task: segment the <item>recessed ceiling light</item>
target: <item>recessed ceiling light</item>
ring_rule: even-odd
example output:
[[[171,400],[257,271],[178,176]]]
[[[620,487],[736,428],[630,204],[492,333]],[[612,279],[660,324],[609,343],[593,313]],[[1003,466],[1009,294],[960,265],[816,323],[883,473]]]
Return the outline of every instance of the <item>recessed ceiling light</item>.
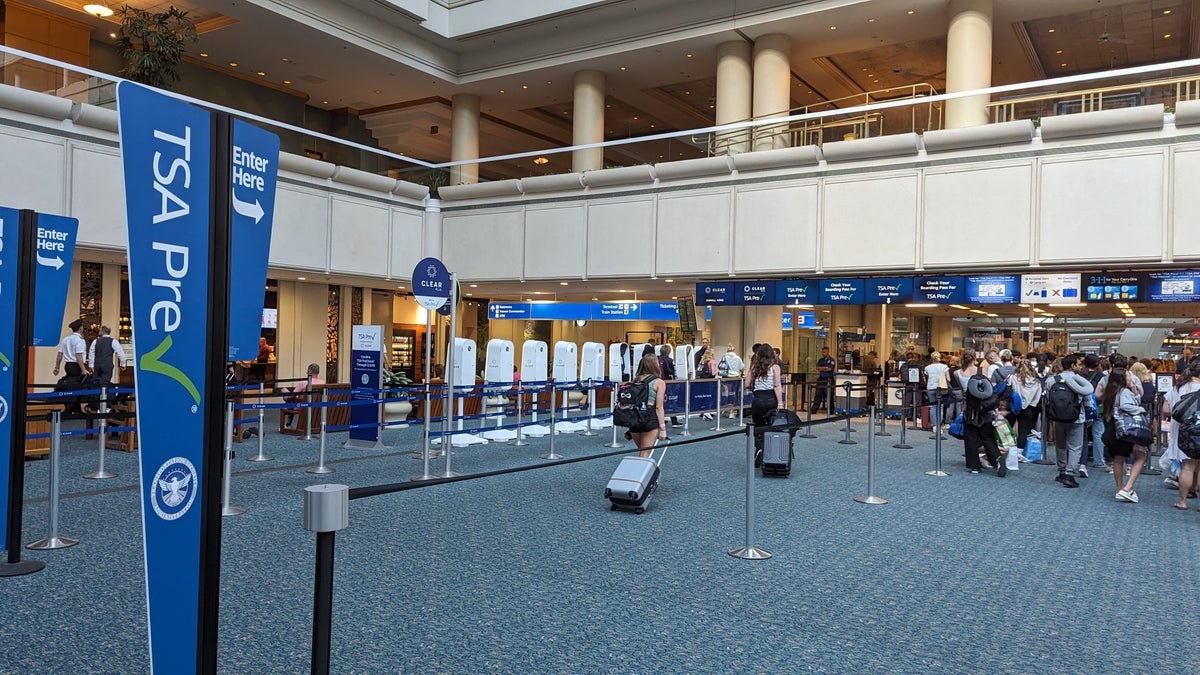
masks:
[[[687,53],[686,56],[688,58],[693,58],[693,54],[691,53]]]
[[[552,81],[546,81],[547,86],[552,84]]]
[[[664,279],[665,283],[672,283],[675,281],[672,279]]]
[[[476,284],[469,284],[469,287],[473,288],[477,288],[479,286]]]
[[[265,72],[263,71],[256,71],[256,74],[259,76],[265,76]]]
[[[649,128],[655,128],[655,125],[650,123]]]
[[[329,101],[327,100],[323,100],[323,104],[328,105],[329,103]]]
[[[618,68],[620,69],[618,70],[622,71],[626,71],[627,68],[624,66],[622,66]]]
[[[284,83],[282,84],[288,85],[292,84],[292,81],[286,79],[282,81]]]
[[[1063,49],[1062,51],[1061,49],[1056,51],[1056,54],[1061,54],[1063,53]]]
[[[569,284],[569,282],[565,282],[559,282],[559,285],[564,286],[568,286]]]
[[[1066,63],[1061,63],[1060,66],[1063,67],[1067,67],[1068,64]]]
[[[1163,15],[1168,15],[1172,13],[1172,10],[1170,9],[1166,9],[1164,10],[1163,11]]]
[[[505,94],[506,92],[506,91],[502,89],[498,91],[501,94]]]
[[[593,301],[597,301],[598,299],[597,297],[593,297],[592,300]]]
[[[374,91],[375,94],[380,94],[382,93],[381,90],[377,90],[379,89],[375,90]]]
[[[909,9],[911,10],[907,10],[907,14],[910,15],[911,15],[915,14],[915,10]]]
[[[307,278],[303,276],[299,276],[298,275],[297,280],[301,281],[305,281],[306,279]]]
[[[638,116],[634,116],[632,119],[635,121],[636,121],[640,118]]]
[[[873,23],[877,20],[873,18],[869,18],[868,21],[868,23]]]
[[[405,287],[406,286],[400,285],[396,287],[399,289],[404,289]]]
[[[110,32],[109,37],[110,35],[110,38],[116,39],[118,34],[114,32]],[[207,56],[207,54],[201,54],[201,56]]]
[[[1164,40],[1165,39],[1168,39],[1172,37],[1172,35],[1171,33],[1167,33],[1163,35]]]
[[[835,25],[833,25],[828,28],[831,30],[837,30],[837,26]]]
[[[522,89],[528,89],[528,85],[522,85]]]
[[[236,62],[229,62],[229,66],[231,67],[235,67],[235,69],[238,65],[238,63]]]
[[[1048,29],[1048,33],[1055,33],[1057,29],[1053,28],[1049,28],[1051,29]]]
[[[115,11],[106,4],[101,4],[91,3],[83,6],[84,11],[94,16],[102,18],[112,16]]]

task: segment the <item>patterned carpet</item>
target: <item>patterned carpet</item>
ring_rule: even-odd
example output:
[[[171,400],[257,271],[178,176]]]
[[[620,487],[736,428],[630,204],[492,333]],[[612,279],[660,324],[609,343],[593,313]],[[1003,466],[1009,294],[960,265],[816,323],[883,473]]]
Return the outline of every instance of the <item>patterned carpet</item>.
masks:
[[[890,503],[866,506],[852,500],[866,491],[866,428],[858,422],[855,445],[840,445],[841,427],[817,426],[817,440],[796,439],[796,465],[790,480],[755,478],[755,543],[774,554],[770,560],[748,562],[725,554],[745,542],[746,460],[743,436],[681,444],[663,462],[663,482],[647,513],[610,512],[601,492],[618,459],[608,458],[407,491],[351,502],[350,527],[337,536],[332,667],[334,672],[529,672],[546,673],[749,672],[1198,673],[1200,513],[1176,511],[1159,475],[1139,481],[1140,505],[1116,502],[1113,477],[1094,473],[1073,491],[1054,483],[1054,467],[1027,465],[1005,478],[965,473],[960,442],[945,442],[946,478],[924,476],[935,460],[930,432],[908,432],[909,451],[891,448],[897,437],[878,439],[875,492]],[[148,665],[136,455],[110,451],[107,466],[121,476],[101,482],[79,478],[96,467],[95,441],[65,440],[60,532],[82,540],[75,548],[22,554],[47,563],[42,573],[0,580],[0,672],[145,672]],[[316,461],[317,443],[267,432],[268,463],[250,463],[255,441],[238,447],[232,501],[248,513],[224,519],[219,669],[231,673],[301,672],[309,669],[314,535],[302,529],[302,489],[323,479],[304,471]],[[328,444],[333,473],[323,480],[358,487],[405,480],[421,471],[419,428],[387,431],[388,451],[340,450],[341,433]],[[547,438],[519,448],[500,443],[454,449],[452,469],[465,473],[544,463]],[[47,461],[33,461],[28,468],[24,542],[45,536]],[[607,452],[608,437],[561,436],[555,448],[569,458]]]

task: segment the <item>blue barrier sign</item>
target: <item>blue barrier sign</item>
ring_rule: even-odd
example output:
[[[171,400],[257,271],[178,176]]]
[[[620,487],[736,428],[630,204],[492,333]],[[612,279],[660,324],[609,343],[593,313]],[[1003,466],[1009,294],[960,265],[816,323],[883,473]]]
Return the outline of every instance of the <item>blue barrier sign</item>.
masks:
[[[117,93],[127,215],[129,278],[133,330],[138,350],[134,373],[138,396],[138,425],[151,667],[156,672],[174,672],[197,664],[200,593],[201,506],[196,496],[203,493],[205,410],[211,404],[205,389],[205,361],[208,337],[210,202],[212,126],[210,113],[130,82],[120,82]]]
[[[16,350],[16,331],[12,329],[17,323],[17,305],[16,301],[19,227],[19,212],[14,209],[0,207],[0,325],[11,327],[0,331],[0,546],[7,540],[10,460],[12,439],[10,402],[13,396],[13,368],[12,363]]]
[[[824,279],[819,281],[819,295],[821,304],[864,304],[865,285],[863,279]]]
[[[775,304],[780,305],[805,304],[816,304],[819,298],[817,282],[809,280],[787,280],[785,281],[777,281],[775,285],[776,293]]]
[[[966,301],[966,286],[965,279],[960,276],[948,276],[946,277],[920,277],[916,279],[913,296],[913,302],[918,303],[951,304],[960,304]]]
[[[78,227],[78,219],[39,213],[37,217],[36,270],[33,346],[52,346],[58,344],[63,331],[66,296],[70,279]]]
[[[737,304],[748,305],[770,305],[775,304],[776,285],[774,281],[752,281],[739,283],[736,290],[737,294]]]
[[[907,277],[898,277],[896,278],[877,278],[865,280],[865,304],[903,304],[911,302],[913,293],[912,279]]]
[[[967,303],[972,304],[1014,304],[1019,302],[1020,292],[1020,275],[990,275],[988,276],[967,276],[965,291]]]
[[[734,295],[734,288],[733,284],[725,283],[701,283],[696,285],[696,304],[701,306],[724,305],[735,304]]]
[[[382,326],[374,325],[352,325],[351,338],[351,401],[375,400],[379,397],[375,391],[381,389],[382,351]],[[369,425],[362,428],[352,428],[349,433],[349,440],[345,443],[346,448],[369,449],[380,447],[379,405],[352,405],[350,412],[350,425]]]
[[[230,287],[237,290],[230,294],[230,319],[229,360],[252,360],[258,352],[275,200],[279,143],[278,136],[236,119],[233,126],[230,262]]]
[[[412,275],[412,286],[415,300],[423,307],[428,310],[436,310],[448,301],[451,294],[450,275],[444,264],[438,258],[428,257],[418,262]]]

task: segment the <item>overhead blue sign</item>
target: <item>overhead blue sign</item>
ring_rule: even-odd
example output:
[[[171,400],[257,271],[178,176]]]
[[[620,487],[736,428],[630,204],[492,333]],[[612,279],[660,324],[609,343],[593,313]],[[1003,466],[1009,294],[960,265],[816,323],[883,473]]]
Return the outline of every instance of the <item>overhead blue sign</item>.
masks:
[[[966,302],[970,304],[1015,304],[1020,302],[1020,275],[990,275],[988,276],[967,276],[965,288]]]
[[[747,305],[775,305],[775,281],[751,281],[749,282],[739,282],[736,289],[737,297],[736,304]]]
[[[544,320],[588,320],[592,318],[592,305],[588,303],[562,303],[553,302],[549,303],[532,303],[531,310],[532,318]]]
[[[63,331],[66,297],[70,279],[78,227],[78,219],[38,213],[37,219],[36,269],[33,346],[50,346],[58,344]]]
[[[819,281],[819,304],[864,304],[864,281],[860,279],[824,279]]]
[[[782,313],[782,330],[787,331],[792,330],[793,326],[793,318],[790,312],[786,311]]]
[[[729,283],[701,283],[696,285],[696,304],[701,306],[724,305],[735,304],[734,285]]]
[[[865,304],[902,304],[911,302],[913,290],[912,278],[906,277],[899,277],[897,278],[878,278],[865,280]]]
[[[1142,283],[1144,279],[1143,275],[1133,272],[1116,274],[1093,274],[1085,275],[1085,297],[1088,302],[1138,302],[1144,297],[1141,292]]]
[[[139,438],[151,667],[156,672],[171,672],[197,664],[200,575],[201,504],[196,497],[204,493],[204,422],[209,401],[204,374],[208,338],[211,135],[210,113],[126,81],[118,84],[119,123],[127,213],[129,277],[133,330],[138,347],[134,373],[138,394],[137,422]]]
[[[450,275],[446,267],[439,259],[432,257],[427,257],[417,263],[412,274],[412,286],[415,300],[423,307],[428,310],[436,310],[448,301],[451,293]]]
[[[614,303],[601,303],[597,305],[593,305],[591,312],[591,318],[595,320],[638,320],[640,316],[640,308],[638,303],[632,302],[618,302]]]
[[[674,300],[669,302],[646,302],[640,303],[640,319],[644,321],[659,321],[674,322],[679,320],[679,312],[677,304]]]
[[[0,545],[7,540],[10,460],[12,435],[10,402],[13,396],[14,378],[12,361],[16,353],[16,332],[13,328],[17,322],[17,270],[19,246],[19,212],[15,209],[0,207],[0,324],[10,328],[0,331]]]
[[[956,304],[965,303],[966,293],[964,277],[955,276],[947,277],[917,277],[914,287],[913,298],[913,303]]]
[[[228,358],[232,361],[253,359],[258,352],[263,301],[267,272],[275,201],[279,142],[278,136],[236,119],[233,126],[230,256],[230,287],[236,291],[230,294],[230,330]]]
[[[816,326],[816,317],[814,312],[797,312],[796,317],[795,326],[798,328],[812,328]]]
[[[775,304],[780,305],[805,304],[816,304],[819,299],[817,283],[811,280],[785,280],[775,282]]]
[[[1146,272],[1145,299],[1150,302],[1200,302],[1200,272],[1196,271],[1187,270],[1181,271]]]
[[[489,304],[488,311],[489,319],[530,319],[532,316],[531,305],[527,303],[499,303],[493,302]]]

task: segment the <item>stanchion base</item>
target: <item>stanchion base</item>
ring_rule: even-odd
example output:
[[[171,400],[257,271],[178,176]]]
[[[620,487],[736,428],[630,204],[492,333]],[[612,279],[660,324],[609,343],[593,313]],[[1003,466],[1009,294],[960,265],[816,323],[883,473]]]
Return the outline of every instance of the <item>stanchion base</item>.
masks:
[[[880,431],[875,433],[876,438],[877,437],[890,437],[894,435],[889,432],[884,431]]]
[[[40,571],[45,568],[45,563],[41,561],[31,560],[22,560],[22,561],[11,563],[4,562],[0,563],[0,577],[6,577],[19,576],[34,573]]]
[[[867,495],[865,496],[854,497],[854,501],[866,504],[888,504],[887,500],[876,496]]]
[[[513,439],[515,440],[510,440],[507,444],[511,446],[518,447],[528,446],[530,444],[526,441]]]
[[[892,447],[896,449],[912,449],[913,446],[905,443],[895,443]]]
[[[410,477],[410,481],[416,482],[432,480],[438,478],[438,475],[430,474],[422,474],[420,475],[415,475]]]
[[[579,436],[585,436],[587,437],[596,436],[600,435],[597,432],[588,430],[583,431],[578,433]]]
[[[228,516],[235,516],[244,514],[246,510],[239,507],[233,506],[222,507],[222,512],[221,514],[223,517]]]
[[[813,439],[818,437],[816,435],[806,431],[806,433],[797,435],[798,438]]]
[[[422,460],[426,459],[426,454],[421,450],[417,450],[410,454],[410,457],[414,459]],[[428,454],[428,459],[435,459],[441,456],[442,452],[439,450],[431,449]]]
[[[929,470],[924,472],[925,475],[941,477],[945,477],[951,475],[945,471],[937,470]]]
[[[116,477],[119,475],[114,473],[106,471],[96,471],[91,473],[83,475],[83,478],[88,479],[107,479]]]
[[[462,474],[452,471],[446,471],[436,475],[435,477],[440,478],[451,478],[460,476]]]
[[[771,553],[757,547],[740,547],[728,551],[728,555],[738,558],[752,560],[764,560],[772,557]]]
[[[858,444],[858,442],[854,440],[850,439],[845,439],[838,441],[839,444],[852,445]]]
[[[312,474],[327,474],[335,472],[335,469],[325,466],[319,466],[306,469],[306,472]]]
[[[625,447],[624,443],[615,442],[612,442],[601,445],[605,447],[617,449],[621,449]]]
[[[49,550],[65,548],[73,546],[79,543],[78,539],[62,536],[56,537],[48,537],[31,542],[25,545],[26,549],[37,550]]]
[[[557,460],[564,459],[563,455],[555,453],[547,453],[539,456],[541,459],[552,460]]]
[[[1056,465],[1056,461],[1052,460],[1044,459],[1041,459],[1031,462],[1032,464],[1039,465]]]
[[[246,458],[246,461],[257,462],[270,461],[274,458],[264,455],[256,455],[251,457]]]

